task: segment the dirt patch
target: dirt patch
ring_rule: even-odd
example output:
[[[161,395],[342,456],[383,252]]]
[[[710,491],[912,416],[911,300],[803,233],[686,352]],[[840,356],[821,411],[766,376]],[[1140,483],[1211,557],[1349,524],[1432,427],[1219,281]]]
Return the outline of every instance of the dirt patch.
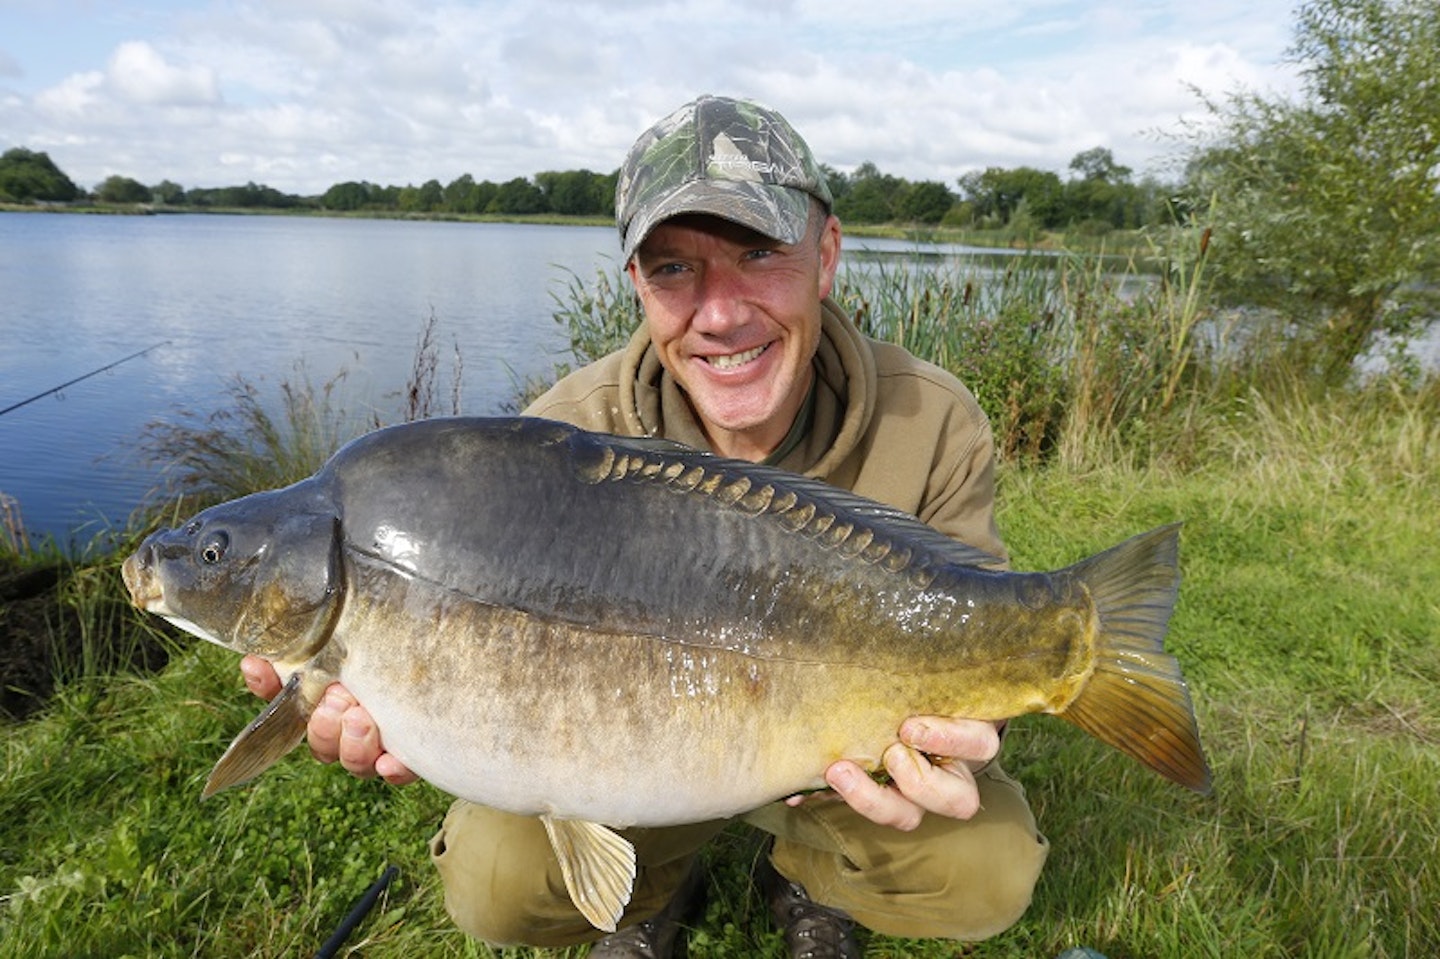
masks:
[[[0,719],[22,720],[44,707],[54,694],[60,671],[73,671],[86,660],[81,625],[75,610],[60,599],[69,570],[58,564],[14,570],[0,566]],[[90,651],[91,664],[98,670],[132,669],[146,671],[162,668],[169,657],[164,647],[141,639]]]

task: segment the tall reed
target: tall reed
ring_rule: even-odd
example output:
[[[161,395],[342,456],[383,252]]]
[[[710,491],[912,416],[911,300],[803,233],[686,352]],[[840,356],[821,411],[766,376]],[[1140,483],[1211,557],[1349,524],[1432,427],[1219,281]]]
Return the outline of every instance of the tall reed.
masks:
[[[992,421],[1001,455],[1008,459],[1032,460],[1047,454],[1057,438],[1067,398],[1057,321],[1063,308],[1057,272],[1048,258],[1026,256],[1013,259],[999,270],[973,266],[931,268],[924,264],[878,264],[874,269],[845,271],[835,297],[854,318],[863,333],[893,343],[952,372],[972,390]]]
[[[372,416],[360,420],[348,413],[340,391],[347,374],[343,369],[317,386],[302,363],[295,364],[295,380],[285,379],[278,384],[278,400],[261,388],[265,383],[236,376],[227,387],[230,401],[205,416],[182,410],[173,420],[159,420],[146,425],[141,445],[144,456],[161,467],[162,480],[151,499],[159,503],[183,499],[187,509],[297,482],[315,472],[344,441],[377,424]]]

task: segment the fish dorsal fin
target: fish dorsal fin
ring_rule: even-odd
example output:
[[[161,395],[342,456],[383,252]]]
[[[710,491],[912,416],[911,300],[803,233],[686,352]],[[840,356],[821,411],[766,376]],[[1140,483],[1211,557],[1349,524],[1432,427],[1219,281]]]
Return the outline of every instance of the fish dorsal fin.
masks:
[[[582,820],[564,820],[542,815],[541,819],[560,865],[567,890],[574,904],[593,926],[607,932],[614,932],[632,893],[636,872],[635,851],[631,843],[606,826]]]
[[[202,794],[202,799],[227,788],[245,783],[263,772],[294,748],[304,737],[311,707],[301,694],[302,671],[295,671],[282,690],[250,724],[235,738],[210,773]]]

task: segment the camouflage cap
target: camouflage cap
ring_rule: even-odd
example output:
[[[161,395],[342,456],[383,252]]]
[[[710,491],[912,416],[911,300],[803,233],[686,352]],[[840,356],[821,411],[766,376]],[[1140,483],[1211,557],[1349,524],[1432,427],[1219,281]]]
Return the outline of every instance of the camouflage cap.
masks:
[[[686,213],[710,214],[738,223],[784,243],[798,243],[804,236],[812,196],[829,209],[833,201],[825,178],[806,143],[780,114],[752,102],[704,95],[656,123],[635,142],[620,171],[616,191],[616,214],[624,258],[627,262],[650,231],[663,220]]]

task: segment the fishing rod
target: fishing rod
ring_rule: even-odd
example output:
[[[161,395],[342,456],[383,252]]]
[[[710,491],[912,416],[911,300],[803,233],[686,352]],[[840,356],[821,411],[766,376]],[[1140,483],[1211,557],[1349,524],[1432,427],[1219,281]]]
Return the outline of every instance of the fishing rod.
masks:
[[[0,410],[0,416],[4,415],[35,401],[50,395],[59,393],[68,387],[120,365],[170,343],[166,340],[143,349],[49,389]]]
[[[373,907],[380,896],[398,873],[398,869],[393,865],[388,865],[381,875],[367,890],[338,927],[316,954],[315,959],[332,959],[349,936]]]

